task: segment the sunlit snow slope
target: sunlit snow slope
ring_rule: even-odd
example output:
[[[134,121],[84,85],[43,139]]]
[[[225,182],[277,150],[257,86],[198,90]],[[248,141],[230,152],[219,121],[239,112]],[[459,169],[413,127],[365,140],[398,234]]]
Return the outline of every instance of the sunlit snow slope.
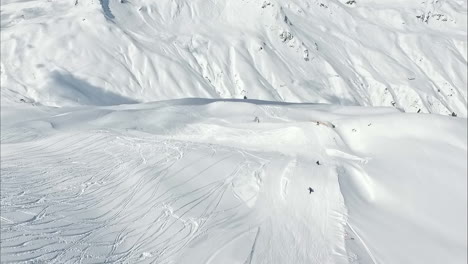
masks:
[[[463,0],[444,1],[336,0],[231,0],[4,0],[1,4],[1,110],[0,259],[2,263],[138,263],[345,264],[350,263],[373,264],[467,263],[467,2]]]
[[[466,263],[466,223],[467,119],[424,114],[407,114],[388,108],[339,107],[326,105],[284,104],[255,101],[219,101],[192,99],[122,106],[58,108],[6,104],[2,106],[1,204],[2,260],[6,262],[88,263],[362,263]],[[315,191],[309,194],[309,186]]]
[[[277,101],[330,103],[344,105],[379,106],[392,106],[412,112],[467,115],[467,0],[396,1],[392,0],[241,0],[237,1],[217,0],[213,1],[197,0],[95,0],[31,1],[3,0],[1,8],[1,57],[2,97],[49,105],[67,105],[76,104],[105,105],[193,97],[216,98],[241,98],[245,95],[251,98]]]

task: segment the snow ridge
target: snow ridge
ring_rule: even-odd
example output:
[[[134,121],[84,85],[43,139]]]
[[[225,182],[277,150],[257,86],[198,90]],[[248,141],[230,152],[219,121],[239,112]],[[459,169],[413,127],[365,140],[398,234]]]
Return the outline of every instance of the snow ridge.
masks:
[[[265,1],[261,0],[204,2],[179,0],[173,1],[94,1],[90,0],[51,2],[33,1],[7,1],[2,4],[2,96],[13,101],[23,100],[48,105],[101,105],[100,96],[83,95],[71,85],[60,83],[56,76],[67,75],[101,91],[140,102],[189,97],[216,98],[251,98],[279,101],[325,103],[348,105],[396,107],[411,112],[466,115],[467,102],[466,1],[427,1],[423,3],[409,3],[402,1],[300,1]]]

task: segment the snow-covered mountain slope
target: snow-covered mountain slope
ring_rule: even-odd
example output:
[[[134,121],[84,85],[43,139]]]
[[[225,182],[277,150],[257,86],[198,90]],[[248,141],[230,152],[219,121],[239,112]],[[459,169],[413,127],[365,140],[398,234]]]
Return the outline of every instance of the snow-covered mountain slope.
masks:
[[[392,1],[386,0],[241,0],[237,1],[217,0],[212,1],[196,0],[74,0],[28,1],[4,0],[1,7],[1,65],[2,97],[15,101],[23,100],[48,105],[108,105],[192,97],[215,98],[241,98],[245,95],[251,98],[277,101],[326,103],[367,106],[394,106],[409,112],[467,115],[467,2],[463,0]]]
[[[466,263],[467,179],[467,119],[436,115],[403,113],[391,108],[344,107],[327,105],[271,103],[265,101],[186,99],[142,104],[100,107],[67,107],[57,108],[11,103],[2,104],[1,149],[1,262],[84,263],[432,263]],[[309,194],[309,186],[315,191]]]
[[[1,4],[1,119],[0,250],[2,263],[318,263],[416,263],[467,263],[467,1],[461,0],[390,1],[386,0],[89,0],[4,0]]]

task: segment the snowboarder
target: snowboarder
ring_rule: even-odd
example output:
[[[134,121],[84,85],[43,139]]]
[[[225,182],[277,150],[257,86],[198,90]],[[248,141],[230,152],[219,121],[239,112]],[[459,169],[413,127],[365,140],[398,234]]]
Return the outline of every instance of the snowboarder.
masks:
[[[247,96],[244,96],[244,99],[247,99]]]
[[[321,164],[318,160],[316,163],[317,165],[321,165]]]
[[[310,194],[315,191],[310,187],[307,189],[309,190],[309,194]]]

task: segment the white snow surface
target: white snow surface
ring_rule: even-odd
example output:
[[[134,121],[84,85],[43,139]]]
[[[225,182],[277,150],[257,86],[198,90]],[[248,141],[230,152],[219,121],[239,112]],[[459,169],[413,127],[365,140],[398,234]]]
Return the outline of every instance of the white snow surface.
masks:
[[[59,263],[339,263],[466,263],[467,179],[467,119],[439,115],[402,113],[392,108],[371,108],[308,104],[291,104],[249,100],[186,99],[142,104],[100,107],[53,107],[7,104],[2,106],[1,206],[2,260],[6,263],[36,262]],[[312,187],[315,191],[310,195],[307,187]]]
[[[463,264],[467,261],[467,2],[463,0],[390,1],[386,0],[274,0],[151,0],[4,0],[1,5],[1,103],[0,262],[5,263],[207,263],[276,264],[292,263],[345,264],[444,263]]]
[[[396,1],[392,0],[216,0],[212,1],[198,0],[3,0],[1,8],[1,58],[2,96],[17,101],[21,98],[26,101],[54,106],[75,105],[109,105],[190,97],[213,98],[241,98],[245,95],[254,99],[295,102],[330,103],[344,105],[377,106],[394,106],[409,112],[467,115],[467,0]]]

